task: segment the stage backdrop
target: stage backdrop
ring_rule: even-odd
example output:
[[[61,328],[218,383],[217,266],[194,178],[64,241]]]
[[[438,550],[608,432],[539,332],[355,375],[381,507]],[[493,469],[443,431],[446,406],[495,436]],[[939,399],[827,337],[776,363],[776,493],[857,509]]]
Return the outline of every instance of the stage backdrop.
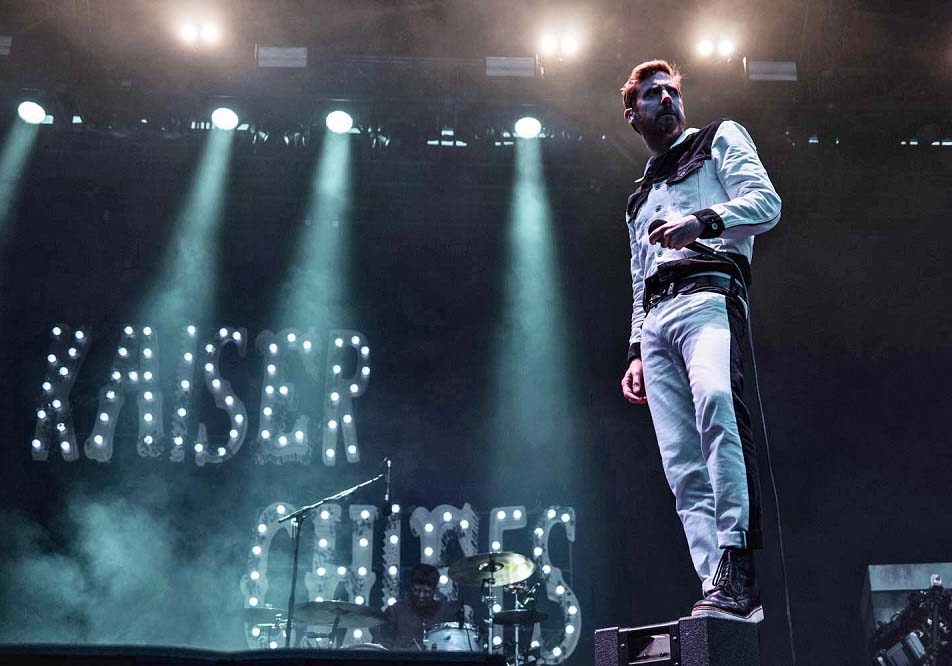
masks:
[[[392,516],[380,482],[314,516],[304,529],[298,600],[345,597],[379,607],[400,594],[401,574],[421,559],[443,566],[466,554],[497,549],[522,552],[539,566],[539,607],[550,615],[535,638],[549,662],[589,663],[595,627],[666,621],[686,612],[699,593],[661,467],[648,413],[620,398],[631,301],[624,202],[639,169],[603,145],[506,147],[477,161],[436,149],[414,161],[375,159],[357,146],[326,141],[307,151],[266,154],[241,145],[213,146],[214,136],[179,143],[131,144],[111,139],[70,143],[40,135],[15,183],[2,248],[3,497],[5,513],[2,640],[169,644],[235,649],[276,640],[241,623],[242,607],[287,604],[289,533],[276,521],[289,511],[383,472],[392,459]],[[801,663],[857,663],[863,651],[858,602],[866,563],[947,560],[952,541],[938,518],[949,511],[945,368],[950,367],[947,242],[949,154],[887,146],[790,145],[770,124],[748,123],[784,203],[781,225],[757,242],[753,296],[754,330],[784,529],[794,624]],[[767,619],[763,629],[765,663],[786,663],[786,632],[774,506],[764,463],[768,547],[761,562]],[[442,590],[478,607],[478,591],[444,583]]]

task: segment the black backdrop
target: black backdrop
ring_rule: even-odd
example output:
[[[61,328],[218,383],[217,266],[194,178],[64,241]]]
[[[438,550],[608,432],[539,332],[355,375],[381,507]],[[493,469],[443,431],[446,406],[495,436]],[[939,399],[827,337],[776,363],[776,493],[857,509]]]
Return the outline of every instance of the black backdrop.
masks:
[[[418,162],[375,160],[357,153],[353,214],[353,322],[299,322],[322,331],[345,325],[364,331],[373,346],[373,378],[356,411],[365,460],[359,465],[257,466],[250,441],[231,464],[201,468],[139,458],[128,437],[109,464],[31,461],[29,443],[51,323],[90,324],[102,360],[91,357],[74,392],[90,397],[105,375],[120,332],[154,278],[199,145],[159,145],[135,150],[108,141],[94,150],[65,148],[61,140],[43,138],[30,164],[16,213],[7,223],[2,265],[3,466],[0,487],[6,509],[2,639],[173,643],[237,649],[243,638],[231,613],[242,606],[238,585],[257,510],[276,499],[300,503],[372,473],[382,455],[394,456],[398,497],[406,506],[471,503],[480,511],[507,504],[575,506],[579,520],[572,581],[584,614],[583,638],[572,664],[591,660],[591,633],[596,626],[657,622],[681,615],[695,599],[697,587],[662,471],[647,411],[627,405],[619,395],[630,304],[627,238],[621,210],[636,169],[602,146],[547,150],[546,174],[554,213],[560,278],[570,319],[576,387],[575,414],[537,413],[539,421],[570,419],[575,441],[545,440],[507,447],[493,418],[491,344],[500,316],[512,153],[477,162],[435,153]],[[945,289],[951,151],[880,145],[793,145],[748,122],[784,202],[783,221],[757,244],[753,293],[754,329],[783,521],[799,663],[860,663],[863,652],[859,602],[865,564],[948,560],[952,543],[948,530],[950,452],[946,428],[950,320]],[[239,149],[234,159],[223,228],[216,322],[259,331],[274,327],[273,300],[292,257],[314,155],[259,156]],[[767,550],[762,561],[767,619],[763,633],[765,664],[788,662],[773,504],[768,491]],[[263,361],[252,351],[245,359],[226,358],[226,372],[254,412]],[[506,466],[486,466],[489,451],[505,451]],[[95,406],[78,400],[80,432]]]

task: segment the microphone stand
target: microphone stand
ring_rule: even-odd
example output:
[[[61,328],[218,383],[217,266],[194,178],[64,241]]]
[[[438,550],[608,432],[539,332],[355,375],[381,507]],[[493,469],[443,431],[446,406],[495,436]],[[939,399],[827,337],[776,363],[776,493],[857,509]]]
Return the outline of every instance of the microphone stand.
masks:
[[[278,524],[291,520],[291,532],[293,556],[290,591],[288,606],[287,623],[285,637],[285,648],[290,648],[298,567],[301,528],[304,520],[315,509],[327,503],[345,498],[362,488],[371,484],[383,478],[385,474],[380,474],[345,490],[319,500],[309,505],[303,507],[279,519]]]

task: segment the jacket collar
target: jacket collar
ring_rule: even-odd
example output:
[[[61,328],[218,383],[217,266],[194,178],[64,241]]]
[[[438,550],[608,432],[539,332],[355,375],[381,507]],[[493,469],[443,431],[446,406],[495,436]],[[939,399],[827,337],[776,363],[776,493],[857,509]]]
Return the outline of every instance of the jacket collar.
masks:
[[[690,136],[698,132],[698,128],[692,127],[685,129],[675,142],[669,147],[668,151],[673,149],[685,141]],[[635,181],[636,185],[640,185],[645,178],[650,167],[654,164],[655,160],[663,156],[663,155],[657,157],[652,156],[647,162],[642,177]]]

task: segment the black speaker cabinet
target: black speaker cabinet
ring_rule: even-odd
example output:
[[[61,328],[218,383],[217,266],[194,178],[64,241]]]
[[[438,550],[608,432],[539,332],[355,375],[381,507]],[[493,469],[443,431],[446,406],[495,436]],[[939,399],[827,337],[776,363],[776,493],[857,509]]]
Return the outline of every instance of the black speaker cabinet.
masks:
[[[639,666],[645,664],[680,666],[759,666],[759,624],[755,624],[709,617],[686,617],[674,622],[630,628],[613,627],[595,630],[595,666]]]

